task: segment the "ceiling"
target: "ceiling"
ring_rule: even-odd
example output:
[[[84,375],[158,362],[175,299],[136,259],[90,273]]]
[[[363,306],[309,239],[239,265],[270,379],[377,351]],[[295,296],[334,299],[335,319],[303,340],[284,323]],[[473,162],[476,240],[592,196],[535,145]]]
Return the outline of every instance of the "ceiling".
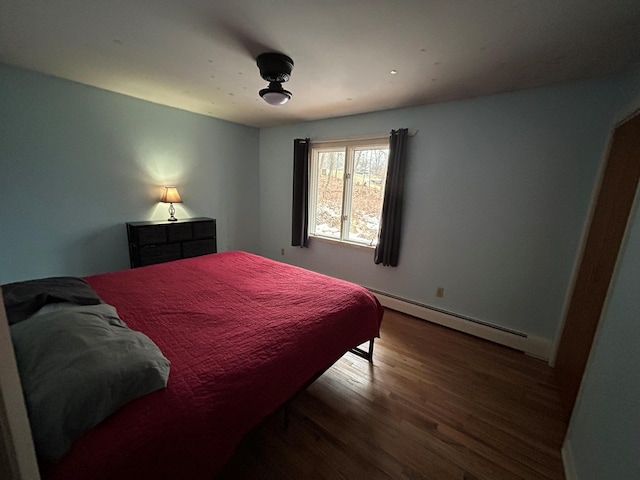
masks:
[[[467,98],[614,73],[640,60],[640,0],[167,0],[0,0],[0,62],[10,64],[161,104],[246,125],[260,127]],[[286,106],[268,106],[257,93],[268,84],[260,76],[254,59],[264,51],[279,51],[292,57],[295,63],[290,81],[282,86],[294,94]]]

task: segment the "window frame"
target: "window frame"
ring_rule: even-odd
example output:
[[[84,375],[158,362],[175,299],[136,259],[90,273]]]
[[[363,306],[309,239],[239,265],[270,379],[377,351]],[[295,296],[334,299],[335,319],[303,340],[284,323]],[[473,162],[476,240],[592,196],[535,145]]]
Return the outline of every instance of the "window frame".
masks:
[[[362,242],[349,238],[351,223],[351,212],[353,193],[353,184],[355,164],[355,150],[387,150],[387,155],[390,147],[389,136],[383,135],[353,139],[321,141],[311,142],[309,148],[310,163],[309,167],[309,193],[308,200],[309,216],[308,221],[309,235],[318,239],[365,248],[375,248],[377,241],[377,237],[369,242]],[[319,153],[332,152],[345,152],[341,210],[340,233],[339,238],[316,233],[316,221],[318,186]],[[386,170],[383,177],[382,192],[383,199],[386,186]],[[379,216],[382,214],[382,204],[381,202]]]

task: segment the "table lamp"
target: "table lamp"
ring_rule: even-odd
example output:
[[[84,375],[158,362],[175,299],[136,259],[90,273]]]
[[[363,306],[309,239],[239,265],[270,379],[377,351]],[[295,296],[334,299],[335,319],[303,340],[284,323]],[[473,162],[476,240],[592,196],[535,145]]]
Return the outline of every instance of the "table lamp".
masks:
[[[183,203],[180,195],[175,186],[165,186],[160,202],[165,203],[169,203],[170,205],[169,210],[170,216],[167,221],[175,221],[179,220],[175,216],[175,209],[172,203]]]

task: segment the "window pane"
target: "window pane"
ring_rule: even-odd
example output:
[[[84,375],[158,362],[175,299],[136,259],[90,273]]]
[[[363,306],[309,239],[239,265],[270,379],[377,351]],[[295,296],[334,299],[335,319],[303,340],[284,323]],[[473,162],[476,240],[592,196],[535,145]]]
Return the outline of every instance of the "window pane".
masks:
[[[383,200],[388,158],[388,149],[355,149],[354,154],[354,167],[350,225],[349,232],[349,240],[371,244],[376,241],[379,227]]]
[[[345,155],[344,151],[332,151],[327,152],[319,152],[318,157],[316,217],[315,234],[340,239],[340,234],[342,218],[342,202],[344,183]]]

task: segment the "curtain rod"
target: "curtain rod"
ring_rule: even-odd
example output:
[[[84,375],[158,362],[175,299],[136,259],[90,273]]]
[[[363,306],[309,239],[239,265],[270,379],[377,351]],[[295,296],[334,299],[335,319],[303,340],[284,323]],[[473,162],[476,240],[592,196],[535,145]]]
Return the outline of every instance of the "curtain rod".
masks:
[[[319,140],[315,140],[311,139],[310,143],[316,144],[329,143],[333,143],[346,142],[367,140],[378,139],[387,139],[391,133],[384,133],[382,134],[375,134],[365,135],[346,137],[331,139]],[[417,129],[413,130],[409,129],[408,134],[409,137],[413,137],[418,133]]]

